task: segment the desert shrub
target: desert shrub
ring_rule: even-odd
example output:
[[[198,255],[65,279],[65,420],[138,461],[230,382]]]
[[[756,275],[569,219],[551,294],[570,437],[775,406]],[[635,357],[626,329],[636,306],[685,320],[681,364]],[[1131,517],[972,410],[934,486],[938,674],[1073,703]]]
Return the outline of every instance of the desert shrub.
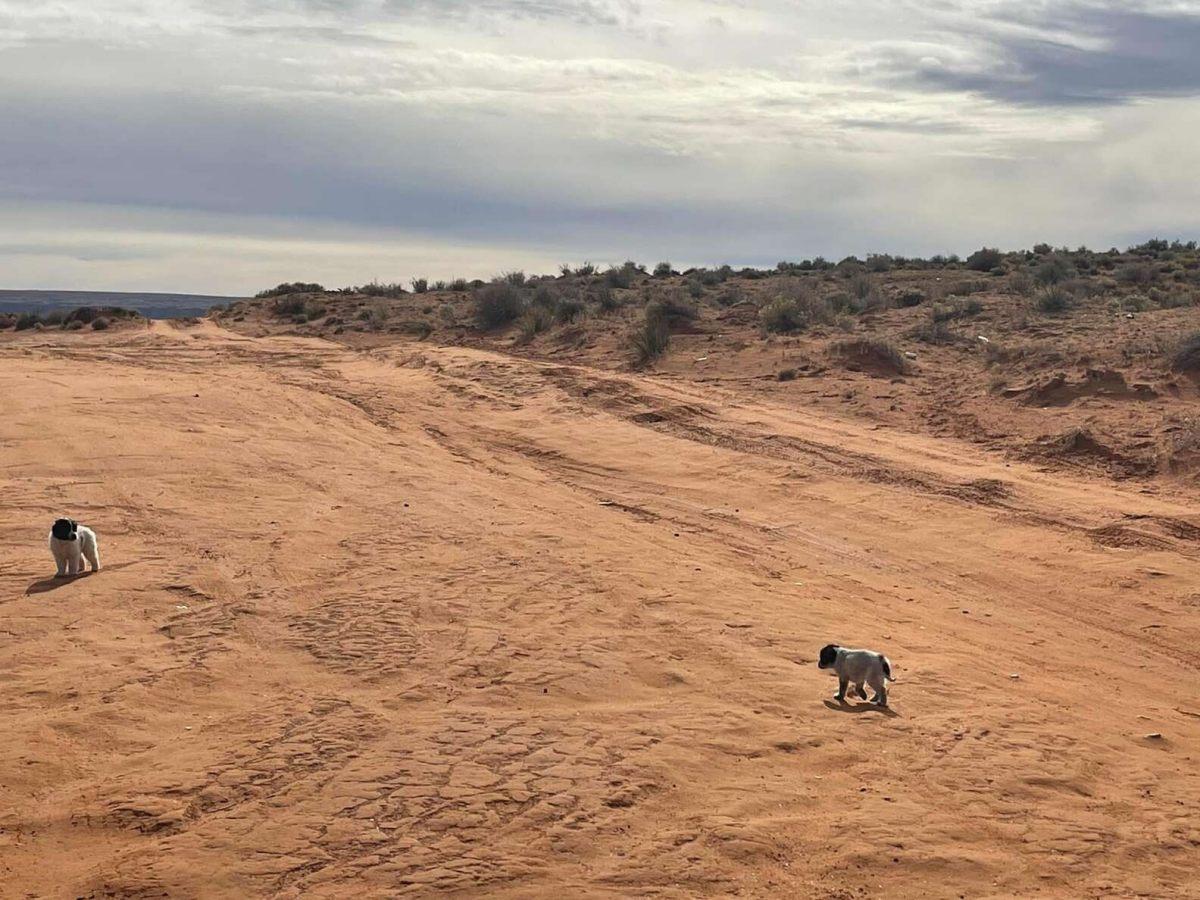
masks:
[[[998,249],[983,247],[970,255],[966,261],[967,268],[976,271],[983,271],[987,272],[999,266],[1003,260],[1003,255]]]
[[[589,262],[585,262],[583,265],[575,269],[573,275],[581,277],[590,277],[596,273],[596,266]]]
[[[357,316],[360,320],[364,321],[373,329],[381,328],[388,320],[392,311],[389,305],[382,299],[376,299],[360,310]]]
[[[563,298],[558,304],[555,313],[555,317],[558,322],[565,323],[573,322],[584,314],[586,310],[586,306],[584,302],[577,298]]]
[[[843,291],[838,291],[828,295],[825,299],[826,302],[835,313],[842,314],[856,313],[861,312],[863,308],[862,304],[857,303],[849,294]]]
[[[256,298],[268,298],[297,293],[319,293],[324,291],[323,286],[317,283],[292,282],[294,283],[282,283],[273,288],[266,289],[256,294]]]
[[[438,309],[437,314],[439,319],[446,325],[455,325],[457,320],[454,308],[451,303],[443,303]]]
[[[273,301],[271,309],[274,314],[285,318],[290,318],[302,313],[305,307],[306,301],[304,297],[292,295],[285,295]]]
[[[696,319],[698,315],[698,309],[680,292],[676,291],[658,297],[646,305],[647,316],[660,316],[670,325],[678,325]]]
[[[896,296],[896,302],[898,306],[905,308],[913,307],[919,305],[927,300],[927,296],[925,292],[915,287],[909,287],[899,292]]]
[[[662,278],[674,275],[675,273],[670,262],[665,261],[657,264],[654,269],[653,272],[654,277]]]
[[[1143,294],[1138,292],[1134,292],[1122,298],[1120,302],[1120,308],[1127,311],[1138,312],[1142,312],[1152,308],[1153,304],[1150,298]]]
[[[557,290],[548,284],[542,283],[535,289],[531,299],[532,305],[548,310],[553,314],[558,308],[561,298]]]
[[[602,312],[609,313],[614,311],[620,308],[621,303],[607,285],[600,285],[591,292],[590,296]]]
[[[447,282],[443,280],[438,280],[433,282],[429,286],[429,290],[436,292],[443,292],[449,289],[449,286]]]
[[[470,286],[467,280],[463,278],[456,278],[449,283],[448,288],[450,291],[462,293],[467,291]]]
[[[304,305],[302,311],[302,315],[306,321],[313,321],[325,315],[326,311],[326,307],[321,303],[309,299]]]
[[[640,366],[645,365],[661,356],[669,346],[670,334],[666,317],[660,305],[652,303],[646,307],[642,320],[630,335],[629,342],[636,364]]]
[[[525,342],[531,341],[535,336],[547,330],[554,324],[554,309],[540,305],[531,305],[521,315],[518,321],[518,336],[520,341]]]
[[[833,321],[834,313],[829,303],[822,298],[795,289],[792,293],[779,296],[769,302],[759,310],[759,323],[765,333],[791,333],[804,330],[816,324],[828,324]]]
[[[423,278],[415,278],[410,281],[413,292],[419,294],[423,294],[427,292],[429,288],[429,283],[427,279]]]
[[[880,339],[863,337],[838,340],[829,347],[833,355],[852,365],[893,374],[904,374],[910,371],[909,363],[899,349],[889,341]]]
[[[885,254],[869,254],[865,264],[868,271],[873,272],[886,272],[891,270],[895,264],[892,256]]]
[[[1147,263],[1134,262],[1120,266],[1115,273],[1117,279],[1125,284],[1137,286],[1147,286],[1155,280],[1155,272],[1153,266]]]
[[[604,274],[605,283],[612,288],[621,288],[626,289],[631,287],[640,271],[636,263],[628,261],[621,266],[611,266]]]
[[[745,295],[742,289],[736,285],[731,285],[722,289],[716,296],[716,302],[723,307],[728,307],[737,305],[745,300]]]
[[[1053,249],[1050,244],[1044,243],[1034,244],[1032,251],[1033,253],[1040,256],[1050,254]]]
[[[722,269],[714,270],[704,268],[696,270],[693,277],[701,284],[707,287],[714,286],[725,281],[728,275],[724,270],[729,267],[722,267]]]
[[[18,315],[15,321],[15,330],[19,331],[31,329],[36,325],[40,323],[40,318],[37,313],[27,312],[23,312]]]
[[[433,327],[429,322],[422,320],[407,320],[400,323],[399,328],[399,332],[416,336],[420,340],[424,340],[434,331]]]
[[[515,270],[503,273],[499,277],[496,281],[515,287],[521,287],[525,285],[527,279],[526,275],[523,271]]]
[[[0,330],[6,329],[12,327],[16,321],[16,315],[7,313],[0,313]]]
[[[1044,259],[1036,268],[1033,275],[1038,284],[1045,286],[1057,284],[1075,276],[1076,270],[1069,260],[1059,254],[1052,254]]]
[[[1010,288],[1017,294],[1026,297],[1031,296],[1034,290],[1035,285],[1034,278],[1026,270],[1019,270],[1010,277]]]
[[[1038,311],[1049,314],[1059,314],[1067,312],[1072,306],[1073,298],[1069,291],[1058,285],[1053,285],[1043,290],[1038,296],[1036,303]]]
[[[860,273],[854,275],[850,280],[848,286],[850,294],[854,297],[860,300],[866,300],[870,295],[874,288],[873,280],[866,274]]]
[[[91,321],[91,328],[98,331],[108,329],[110,324],[108,319],[103,317],[98,317]]]
[[[308,322],[307,316],[302,313],[293,316],[291,321],[294,324],[302,325]]]
[[[979,300],[972,298],[964,300],[954,298],[943,304],[935,304],[930,311],[931,319],[936,322],[943,322],[976,315],[983,311],[983,305]]]
[[[388,283],[372,282],[357,288],[358,292],[373,297],[381,297],[396,298],[406,294],[406,289],[399,283]]]
[[[908,337],[923,343],[938,345],[945,345],[954,343],[958,340],[958,336],[950,327],[947,320],[935,317],[933,309],[927,317],[908,331]]]
[[[65,324],[66,329],[71,331],[82,330],[84,327],[84,322],[77,320],[75,320]]]
[[[1197,301],[1196,296],[1184,290],[1175,290],[1164,292],[1164,296],[1158,301],[1160,307],[1164,309],[1169,309],[1187,307],[1197,305]]]
[[[1181,340],[1175,349],[1170,360],[1171,368],[1176,371],[1192,374],[1200,374],[1200,330],[1187,336]]]
[[[58,326],[63,324],[66,317],[66,311],[59,309],[55,309],[49,311],[42,315],[41,320],[45,326]]]
[[[687,284],[687,289],[690,296],[695,299],[699,299],[703,297],[705,293],[705,286],[699,279],[690,279]]]
[[[514,320],[524,311],[524,298],[511,280],[505,280],[484,286],[475,294],[475,317],[480,326],[488,330],[500,327]]]
[[[797,370],[792,368],[780,370],[777,374],[777,380],[780,382],[786,382],[794,380],[797,376]]]

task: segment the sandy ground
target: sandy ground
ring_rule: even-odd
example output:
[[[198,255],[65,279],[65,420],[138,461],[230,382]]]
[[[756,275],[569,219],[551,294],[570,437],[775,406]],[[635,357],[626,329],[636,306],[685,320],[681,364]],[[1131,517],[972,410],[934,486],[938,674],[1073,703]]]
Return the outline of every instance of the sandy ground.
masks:
[[[860,897],[1200,897],[1200,520],[1185,490],[1042,471],[962,444],[664,376],[630,375],[465,349],[408,344],[365,352],[303,337],[242,338],[208,324],[93,334],[25,333],[0,343],[0,539],[0,893],[5,897],[725,896]],[[891,711],[831,703],[835,682],[814,664],[827,641],[887,650],[897,669]],[[98,575],[56,582],[43,535],[55,516],[68,513],[98,530],[105,569]]]

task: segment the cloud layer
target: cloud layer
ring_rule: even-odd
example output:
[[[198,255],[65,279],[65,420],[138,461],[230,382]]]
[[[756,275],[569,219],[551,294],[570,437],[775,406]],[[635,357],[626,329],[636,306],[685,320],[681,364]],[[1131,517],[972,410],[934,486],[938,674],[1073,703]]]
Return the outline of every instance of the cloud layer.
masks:
[[[225,0],[65,0],[47,5],[0,1],[0,266],[10,287],[250,291],[272,281],[299,279],[340,283],[428,274],[482,276],[501,266],[546,267],[566,260],[772,263],[782,258],[886,250],[914,253],[965,250],[978,243],[1120,243],[1156,233],[1193,235],[1198,230],[1194,147],[1200,121],[1200,4],[1053,2],[737,2],[733,0]]]

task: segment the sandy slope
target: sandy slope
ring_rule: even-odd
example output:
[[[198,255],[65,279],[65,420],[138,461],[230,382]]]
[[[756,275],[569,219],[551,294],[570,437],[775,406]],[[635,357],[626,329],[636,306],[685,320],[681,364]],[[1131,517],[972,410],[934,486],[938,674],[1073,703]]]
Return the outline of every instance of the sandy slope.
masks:
[[[7,897],[378,896],[440,892],[508,896],[1200,896],[1200,526],[1191,497],[1063,477],[991,458],[972,445],[920,437],[681,382],[413,344],[363,354],[308,338],[240,338],[211,326],[96,334],[25,334],[0,344],[0,437],[4,498],[0,513],[0,893]],[[813,662],[826,640],[886,648],[898,668],[893,713],[826,705],[835,685]],[[42,534],[58,512],[73,513],[100,532],[106,572],[55,584]]]

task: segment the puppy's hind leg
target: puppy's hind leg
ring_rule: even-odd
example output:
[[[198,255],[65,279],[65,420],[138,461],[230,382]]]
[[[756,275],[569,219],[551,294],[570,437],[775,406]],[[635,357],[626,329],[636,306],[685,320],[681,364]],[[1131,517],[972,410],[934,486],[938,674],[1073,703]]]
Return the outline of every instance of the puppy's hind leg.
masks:
[[[870,699],[872,703],[881,707],[887,707],[887,690],[884,682],[881,681],[877,684],[873,684],[872,687],[875,692],[875,696]]]
[[[867,700],[867,694],[864,688],[863,683],[859,682],[855,687],[855,692],[860,699]]]
[[[95,539],[93,538],[84,542],[83,549],[83,553],[90,565],[93,572],[99,570],[100,566],[97,543]]]

